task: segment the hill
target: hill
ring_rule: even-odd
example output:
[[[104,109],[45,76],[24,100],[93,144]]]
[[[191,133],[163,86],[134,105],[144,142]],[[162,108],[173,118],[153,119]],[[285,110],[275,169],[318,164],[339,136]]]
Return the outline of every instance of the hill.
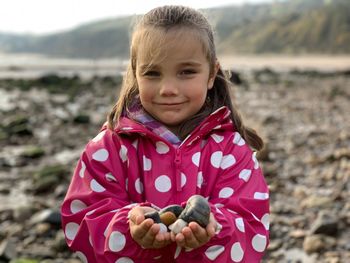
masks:
[[[216,30],[218,51],[222,54],[243,53],[279,53],[298,54],[309,53],[346,54],[350,53],[350,1],[344,0],[290,0],[288,1],[276,1],[269,4],[230,6],[203,10],[209,18]],[[58,57],[77,57],[98,58],[119,57],[123,58],[128,56],[129,34],[135,17],[127,16],[86,24],[68,31],[41,36],[0,34],[0,52],[21,52],[38,53]]]

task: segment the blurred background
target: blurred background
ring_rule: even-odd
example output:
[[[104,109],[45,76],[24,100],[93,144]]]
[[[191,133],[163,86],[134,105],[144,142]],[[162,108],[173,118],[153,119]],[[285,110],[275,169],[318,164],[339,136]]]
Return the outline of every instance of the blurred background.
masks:
[[[129,54],[129,37],[132,27],[138,16],[157,6],[165,4],[183,4],[203,11],[215,29],[218,57],[224,69],[230,73],[236,102],[248,125],[256,129],[264,138],[266,146],[258,155],[270,188],[271,207],[270,222],[271,240],[263,262],[281,263],[333,263],[350,262],[350,112],[350,0],[302,0],[172,1],[128,1],[122,4],[118,1],[99,0],[83,1],[44,1],[38,0],[26,1],[14,0],[0,2],[0,246],[0,263],[37,263],[81,262],[76,256],[67,249],[60,223],[59,209],[78,158],[87,142],[97,134],[109,111],[116,100]]]

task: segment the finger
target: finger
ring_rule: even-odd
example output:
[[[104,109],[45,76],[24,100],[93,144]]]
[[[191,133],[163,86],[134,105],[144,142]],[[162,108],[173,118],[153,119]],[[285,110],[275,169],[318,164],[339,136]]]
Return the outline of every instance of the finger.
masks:
[[[153,224],[149,229],[145,235],[141,238],[141,242],[144,247],[149,248],[153,247],[153,243],[155,242],[155,238],[157,234],[159,231],[159,225],[157,224]]]
[[[196,248],[200,246],[201,245],[199,241],[195,236],[192,231],[190,227],[185,227],[182,231],[183,236],[184,234],[185,240],[185,246],[189,248]]]
[[[185,246],[185,238],[183,234],[182,233],[178,233],[175,237],[175,240],[178,246],[183,247]]]
[[[134,239],[141,240],[148,232],[152,226],[154,224],[152,219],[146,219],[141,223],[137,225],[132,223],[131,222],[131,227],[130,232],[131,230],[131,235],[132,235]]]
[[[131,211],[130,209],[129,216],[129,220],[134,223],[136,224],[140,224],[144,219],[144,215],[143,210],[139,207],[134,207]]]
[[[208,241],[209,237],[207,232],[205,228],[201,227],[201,226],[194,222],[191,222],[189,225],[189,227],[191,230],[194,236],[199,242],[200,243],[206,243]]]

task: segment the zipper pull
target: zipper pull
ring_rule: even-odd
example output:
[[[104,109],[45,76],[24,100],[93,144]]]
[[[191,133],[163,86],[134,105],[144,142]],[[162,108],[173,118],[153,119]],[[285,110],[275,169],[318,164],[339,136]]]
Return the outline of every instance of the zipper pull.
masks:
[[[176,173],[176,189],[179,193],[181,190],[181,173],[180,169],[181,163],[181,158],[180,153],[177,149],[176,151],[175,161]]]

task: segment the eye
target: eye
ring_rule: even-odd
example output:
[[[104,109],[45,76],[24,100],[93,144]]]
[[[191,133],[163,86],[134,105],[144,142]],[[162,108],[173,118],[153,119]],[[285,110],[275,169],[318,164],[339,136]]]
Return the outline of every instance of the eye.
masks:
[[[181,71],[180,70],[180,75],[191,75],[196,74],[196,71],[192,69],[186,69]]]
[[[152,77],[156,77],[160,76],[160,73],[159,72],[154,70],[149,70],[151,71],[147,71],[142,74],[143,76]]]

